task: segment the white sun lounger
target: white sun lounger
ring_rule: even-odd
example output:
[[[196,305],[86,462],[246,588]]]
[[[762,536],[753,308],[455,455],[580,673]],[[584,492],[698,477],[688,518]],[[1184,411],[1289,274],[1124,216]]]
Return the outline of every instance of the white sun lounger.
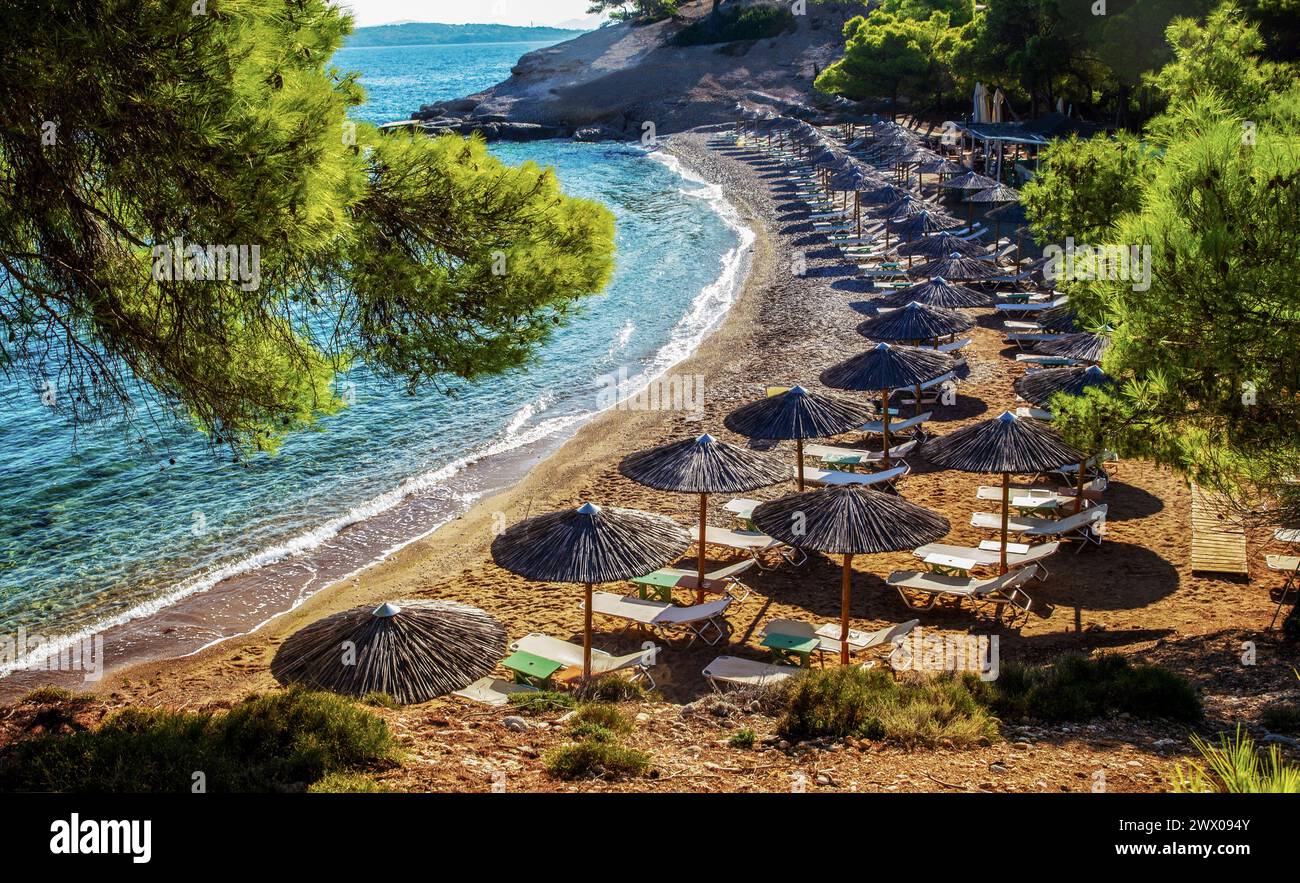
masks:
[[[751,556],[747,561],[741,562],[747,566],[755,563],[760,569],[770,569],[763,565],[759,557],[763,552],[776,551],[782,559],[798,566],[806,561],[806,553],[800,550],[794,549],[781,541],[758,531],[729,529],[712,525],[705,525],[705,542],[709,545],[715,545],[743,552]],[[706,574],[706,578],[714,578],[716,574]],[[744,597],[738,597],[737,601],[742,601]],[[748,596],[748,588],[744,593]]]
[[[629,628],[640,627],[650,629],[666,639],[684,634],[689,635],[688,645],[698,638],[711,646],[726,638],[730,632],[730,625],[723,615],[734,600],[729,596],[719,600],[685,607],[657,601],[640,599],[634,596],[621,596],[610,593],[598,592],[593,595],[592,613],[624,620]]]
[[[605,651],[591,648],[591,670],[594,675],[610,674],[626,670],[632,671],[632,681],[644,679],[652,690],[656,685],[648,669],[656,663],[659,647],[652,645],[639,651],[622,656],[616,657]],[[582,645],[570,643],[541,633],[532,633],[509,645],[510,652],[521,651],[568,666],[582,666],[584,661],[584,650]]]
[[[1291,528],[1284,527],[1276,529],[1273,536],[1277,540],[1281,542],[1295,544],[1300,543],[1300,528],[1291,527]]]
[[[861,463],[869,463],[882,462],[885,455],[883,451],[872,451],[849,447],[813,444],[804,446],[804,454],[819,458],[834,457],[859,457]],[[896,460],[902,462],[907,454],[911,452],[919,443],[915,440],[909,441],[892,446],[889,451],[889,457],[891,461]]]
[[[502,706],[508,704],[510,695],[516,693],[540,692],[538,688],[528,685],[515,683],[487,676],[472,683],[460,690],[454,691],[453,695],[492,706]]]
[[[887,579],[887,583],[897,589],[905,604],[912,610],[930,610],[942,599],[969,600],[976,604],[991,604],[1001,608],[1009,605],[1026,614],[1031,610],[1033,601],[1020,587],[1035,576],[1038,566],[1032,564],[991,579],[967,578],[915,571],[894,571]]]
[[[1033,407],[1018,407],[1015,412],[1017,417],[1035,419],[1043,421],[1049,421],[1054,419],[1054,415],[1049,410]]]
[[[1068,297],[1061,297],[1053,299],[1035,302],[1021,303],[1012,302],[995,304],[994,309],[999,312],[1009,315],[1029,315],[1064,305],[1068,302]]]
[[[716,658],[703,670],[703,674],[715,690],[721,691],[723,685],[745,688],[760,688],[774,684],[800,673],[803,669],[791,666],[778,665],[737,657],[724,655]]]
[[[1098,531],[1097,526],[1103,524],[1108,507],[1105,503],[1088,508],[1059,520],[1013,516],[1008,519],[1008,532],[1024,537],[1054,537],[1083,539],[1080,550],[1089,543],[1101,545],[1104,528]],[[970,522],[973,527],[989,530],[1001,530],[1001,513],[975,512]]]
[[[924,349],[934,350],[940,353],[949,353],[958,351],[968,346],[973,342],[973,338],[967,337],[936,345],[925,344],[921,344],[919,348]],[[903,387],[903,389],[911,389],[911,387]]]
[[[854,485],[871,486],[881,484],[891,484],[898,479],[910,473],[910,466],[905,464],[881,471],[865,473],[851,472],[839,470],[824,470],[813,468],[804,468],[804,483],[822,486],[843,486]]]
[[[932,418],[933,412],[927,411],[906,419],[898,420],[891,419],[889,429],[892,437],[895,433],[901,433],[923,424]],[[859,427],[857,431],[871,435],[883,435],[884,425],[883,420],[874,420],[866,423]]]
[[[1269,570],[1288,574],[1282,588],[1277,590],[1277,596],[1278,604],[1269,626],[1269,631],[1273,628],[1284,604],[1290,593],[1296,590],[1295,583],[1297,577],[1300,573],[1300,557],[1295,556],[1273,555],[1266,555],[1266,564]]]
[[[924,559],[932,555],[940,555],[972,561],[980,568],[1000,566],[1000,544],[996,541],[983,541],[978,548],[937,543],[926,544],[915,549],[913,554],[919,558]],[[1036,576],[1041,582],[1050,574],[1044,563],[1045,559],[1055,554],[1062,545],[1058,540],[1031,546],[1008,542],[1007,564],[1009,569],[1024,567],[1031,564],[1038,565]]]
[[[777,619],[769,622],[762,628],[762,635],[778,634],[817,639],[819,643],[818,652],[822,654],[829,653],[839,655],[841,627],[840,623],[829,623],[816,627],[801,620]],[[872,632],[866,632],[850,629],[847,641],[850,653],[857,653],[890,643],[897,637],[904,636],[919,624],[919,620],[914,619],[903,623],[889,626]]]
[[[740,575],[759,564],[757,557],[751,557],[705,574],[705,582],[702,588],[705,593],[732,597],[738,603],[744,602],[752,590],[739,579]],[[696,569],[664,567],[654,573],[659,574],[666,574],[687,580],[679,588],[699,590]],[[710,527],[706,529],[706,543],[713,543],[712,539],[707,531],[713,529]]]

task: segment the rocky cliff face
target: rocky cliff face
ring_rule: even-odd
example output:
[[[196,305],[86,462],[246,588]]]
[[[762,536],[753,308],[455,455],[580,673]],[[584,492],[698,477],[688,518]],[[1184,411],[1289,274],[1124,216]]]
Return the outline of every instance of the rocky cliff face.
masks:
[[[820,102],[811,87],[816,74],[842,54],[844,22],[865,8],[858,2],[808,4],[806,14],[794,16],[794,29],[773,38],[687,47],[672,46],[672,35],[709,12],[711,0],[685,4],[679,18],[641,26],[615,24],[522,56],[508,80],[474,96],[425,106],[412,116],[430,130],[481,131],[486,137],[519,140],[573,136],[586,139],[641,137],[650,122],[659,136],[697,126],[733,121],[736,101],[745,100],[782,107]]]

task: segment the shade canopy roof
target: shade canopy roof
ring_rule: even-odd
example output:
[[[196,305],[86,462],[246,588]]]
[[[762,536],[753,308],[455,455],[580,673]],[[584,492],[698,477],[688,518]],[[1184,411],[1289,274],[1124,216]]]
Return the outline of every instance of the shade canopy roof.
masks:
[[[835,173],[829,180],[828,185],[831,190],[838,191],[848,191],[861,192],[878,186],[880,180],[856,165],[848,169]]]
[[[977,203],[1008,203],[1020,201],[1020,193],[1014,189],[1001,184],[998,184],[992,187],[978,191],[967,197],[966,201]]]
[[[892,342],[923,341],[965,332],[976,324],[969,316],[955,311],[912,301],[900,308],[864,321],[857,326],[857,332],[873,340]]]
[[[1110,343],[1109,335],[1086,332],[1079,332],[1066,335],[1055,340],[1037,342],[1035,350],[1044,354],[1057,356],[1083,362],[1100,362]]]
[[[874,554],[914,549],[939,539],[949,532],[950,524],[943,516],[908,501],[897,495],[867,488],[843,486],[792,494],[757,506],[751,516],[759,530],[795,547],[835,554]]]
[[[990,306],[994,300],[992,295],[961,285],[949,282],[942,277],[936,277],[893,292],[875,302],[880,305],[900,307],[912,302],[949,309],[958,309]]]
[[[1033,318],[1042,330],[1060,333],[1071,333],[1079,331],[1077,312],[1067,303],[1041,311]]]
[[[1014,386],[1017,394],[1033,404],[1046,407],[1054,395],[1061,393],[1073,396],[1082,395],[1087,388],[1110,386],[1114,381],[1099,366],[1087,366],[1048,368],[1027,373],[1016,380]]]
[[[1086,455],[1066,444],[1047,423],[1003,412],[1000,416],[968,426],[924,444],[921,451],[929,462],[939,467],[974,473],[1000,473],[1025,474],[1043,471],[1086,460]]]
[[[940,188],[965,191],[973,191],[984,190],[998,185],[998,181],[970,170],[964,174],[953,177],[940,183]]]
[[[929,209],[922,209],[914,214],[910,214],[903,220],[891,221],[890,230],[899,237],[908,238],[920,237],[957,227],[960,222],[955,218],[943,212],[934,211]]]
[[[839,389],[865,391],[875,391],[919,385],[947,373],[953,369],[954,361],[952,356],[933,350],[881,342],[862,353],[825,370],[820,378],[825,385]]]
[[[447,600],[423,600],[353,608],[318,620],[290,636],[275,654],[270,669],[277,681],[359,697],[376,692],[386,693],[403,704],[424,702],[460,689],[491,673],[505,653],[507,633],[502,625],[480,609]]]
[[[698,437],[675,442],[630,454],[620,462],[619,472],[638,483],[660,490],[690,493],[741,493],[789,480],[789,466],[772,455],[727,444],[706,434]]]
[[[987,254],[991,247],[974,240],[969,240],[945,231],[941,231],[897,246],[896,253],[903,255],[914,255],[932,258],[944,258],[956,254],[960,256],[973,257]]]
[[[800,386],[795,386],[789,390],[740,407],[726,416],[724,424],[733,431],[750,438],[778,440],[830,437],[853,429],[874,418],[875,410],[868,404],[837,396],[813,393]]]
[[[1005,275],[1005,272],[989,261],[956,253],[944,257],[938,258],[905,270],[911,276],[942,277],[951,281],[983,281]]]
[[[524,520],[504,531],[491,544],[492,557],[498,566],[530,580],[573,583],[602,583],[622,581],[651,572],[675,560],[685,552],[691,541],[684,529],[664,516],[638,511],[585,503],[580,507],[536,516]]]

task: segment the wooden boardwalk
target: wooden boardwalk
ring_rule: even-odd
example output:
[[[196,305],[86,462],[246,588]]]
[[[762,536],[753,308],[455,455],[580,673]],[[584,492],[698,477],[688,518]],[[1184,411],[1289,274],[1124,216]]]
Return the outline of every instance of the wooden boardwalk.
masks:
[[[1241,525],[1225,518],[1220,514],[1213,495],[1202,491],[1194,482],[1191,487],[1192,495],[1192,528],[1191,565],[1193,571],[1232,574],[1238,576],[1248,576],[1246,539],[1244,529]]]

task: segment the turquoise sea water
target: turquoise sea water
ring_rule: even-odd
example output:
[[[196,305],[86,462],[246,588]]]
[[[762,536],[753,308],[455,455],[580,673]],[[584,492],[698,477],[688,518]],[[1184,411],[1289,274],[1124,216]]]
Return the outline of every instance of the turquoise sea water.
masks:
[[[24,630],[47,637],[73,635],[138,618],[178,600],[219,599],[211,587],[223,578],[297,580],[290,593],[269,593],[264,615],[274,614],[285,597],[297,598],[320,587],[322,573],[334,578],[425,532],[472,502],[476,485],[455,482],[468,462],[483,463],[575,426],[599,408],[602,375],[648,379],[686,354],[713,327],[733,296],[747,235],[716,189],[683,176],[674,166],[631,146],[547,142],[493,147],[505,161],[553,164],[567,192],[604,201],[617,216],[617,271],[611,287],[548,343],[530,368],[477,384],[455,383],[456,400],[432,391],[411,396],[359,369],[339,381],[354,404],[313,431],[293,435],[278,454],[241,465],[211,453],[198,436],[178,427],[139,428],[130,439],[116,426],[74,432],[43,406],[30,381],[0,387],[0,506],[0,635]],[[424,102],[470,93],[502,79],[522,53],[541,44],[344,49],[335,58],[339,68],[360,70],[371,101],[355,115],[377,123],[404,117]],[[333,561],[328,569],[311,562],[328,547]]]

